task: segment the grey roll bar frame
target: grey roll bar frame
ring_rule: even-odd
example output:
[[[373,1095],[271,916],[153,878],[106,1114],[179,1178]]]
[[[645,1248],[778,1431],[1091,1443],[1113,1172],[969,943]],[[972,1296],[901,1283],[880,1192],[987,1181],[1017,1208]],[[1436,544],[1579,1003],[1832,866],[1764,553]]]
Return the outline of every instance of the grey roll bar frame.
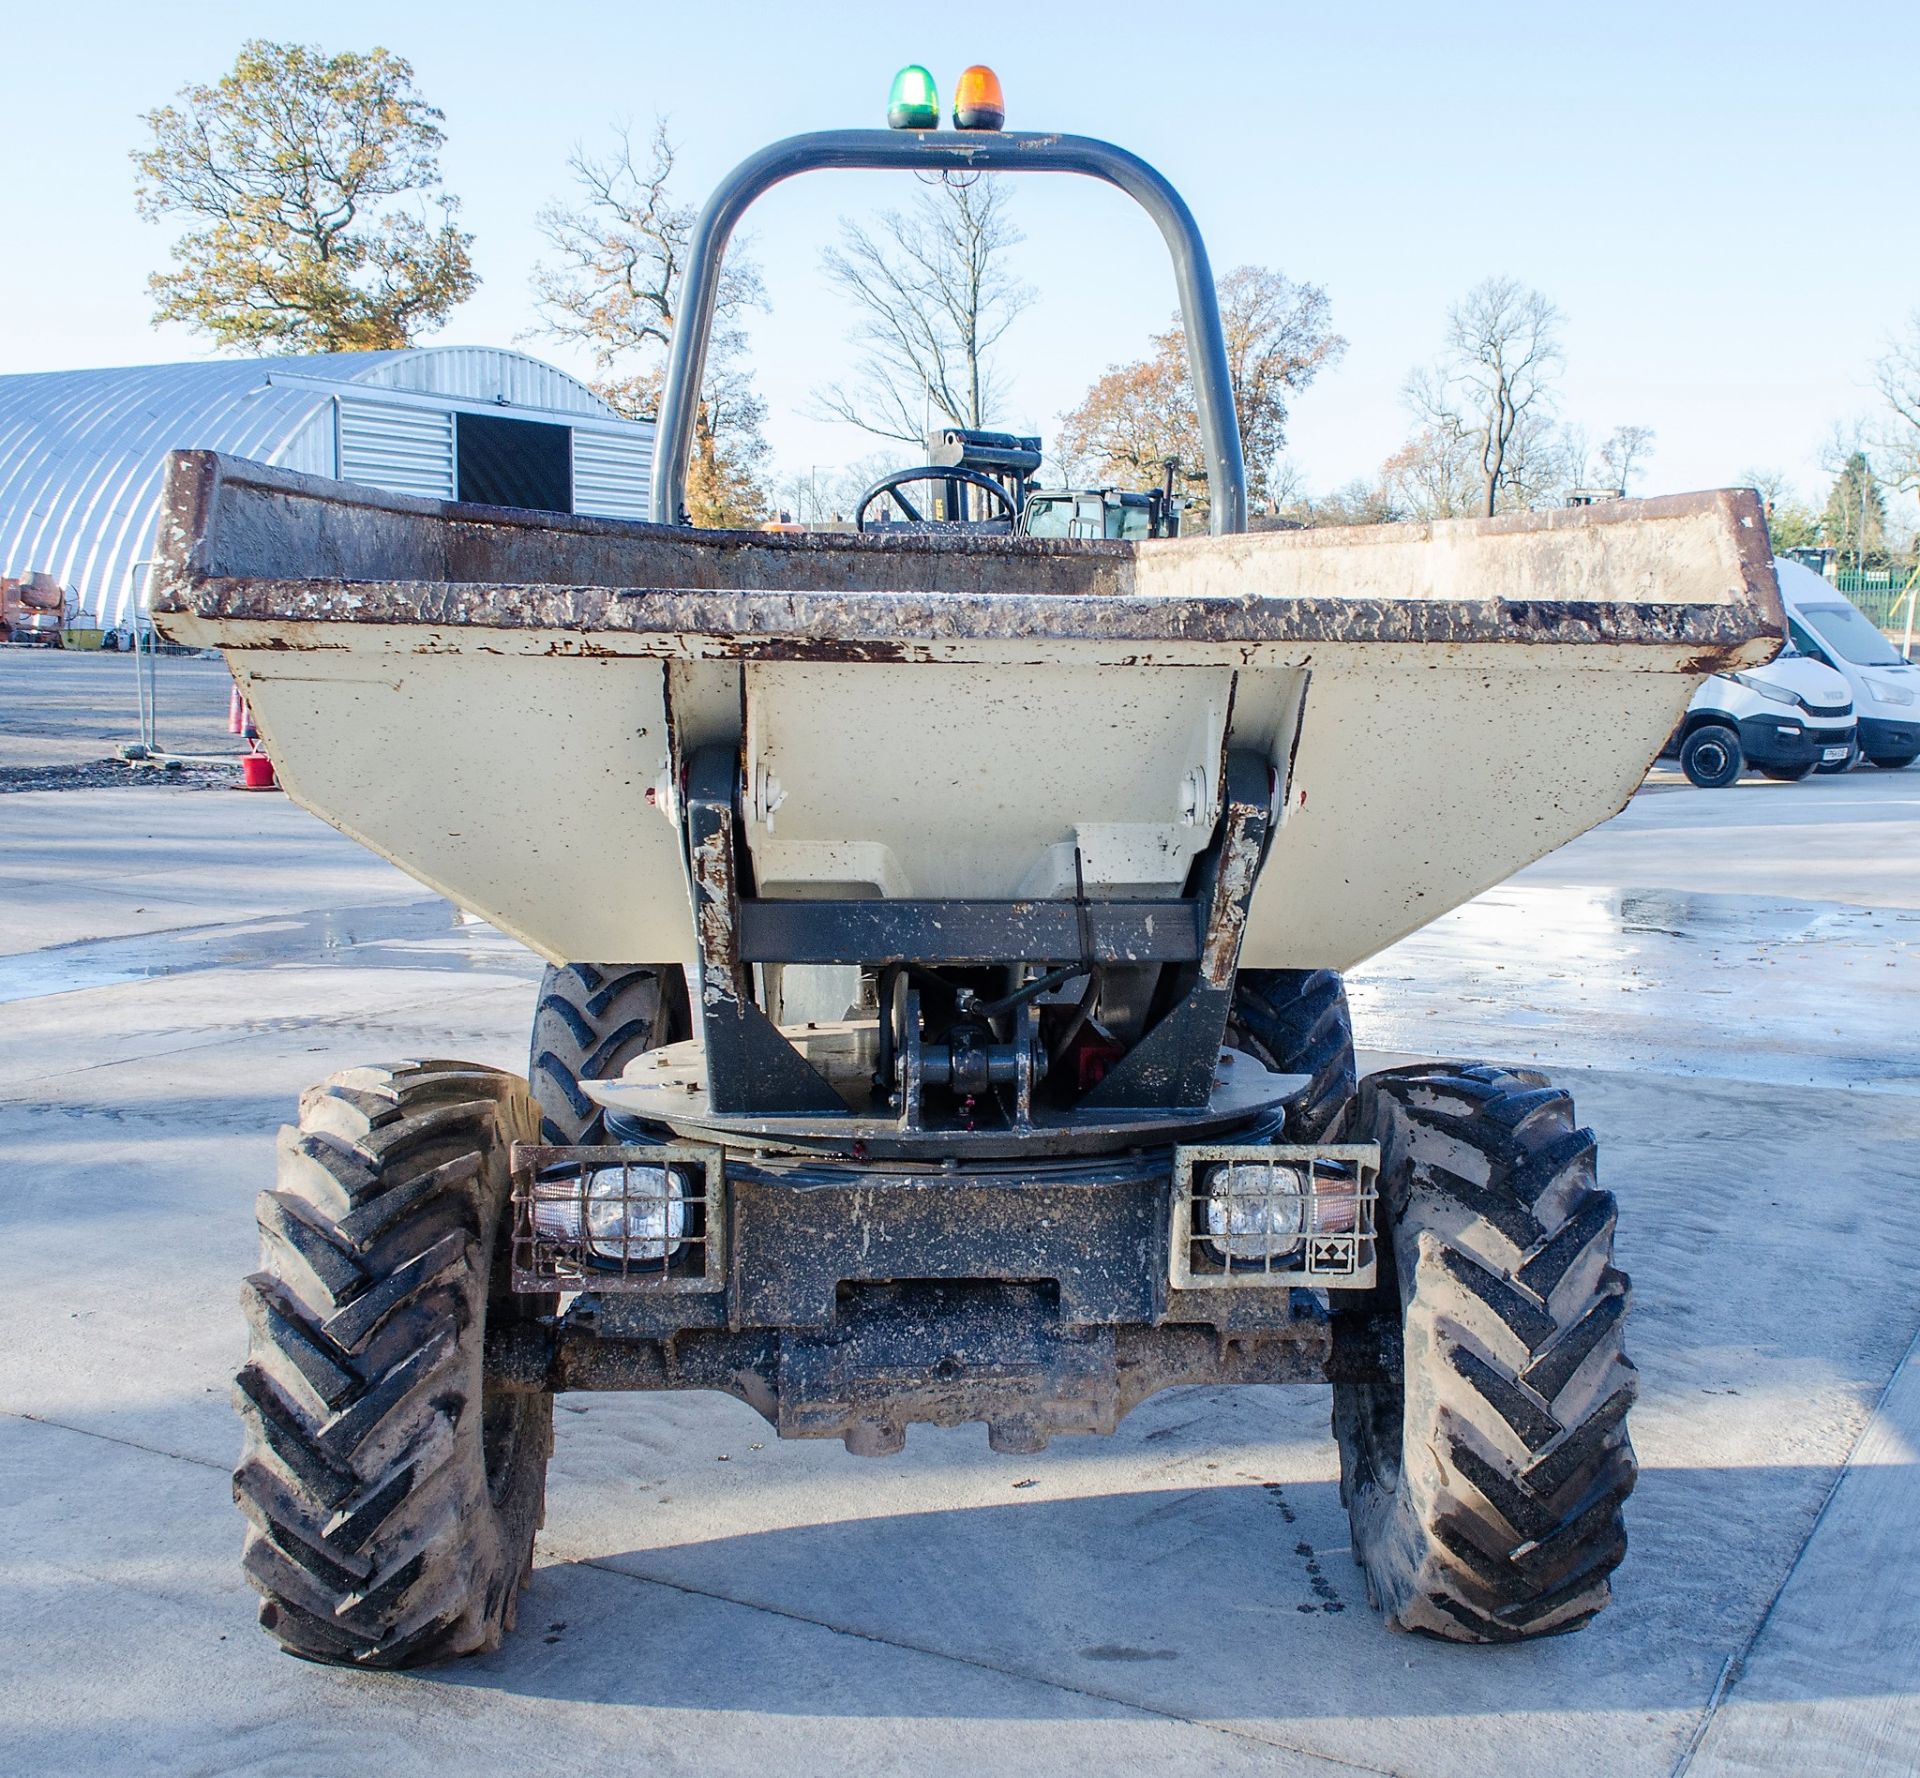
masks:
[[[744,210],[773,186],[804,172],[822,170],[1043,171],[1077,173],[1110,183],[1136,200],[1158,226],[1173,261],[1209,481],[1211,529],[1215,534],[1243,532],[1248,527],[1245,472],[1217,294],[1205,245],[1190,210],[1174,187],[1148,163],[1113,144],[1087,137],[1032,132],[843,130],[797,135],[769,145],[742,162],[716,187],[695,223],[658,421],[651,496],[651,519],[660,525],[684,524],[686,479],[723,255]]]

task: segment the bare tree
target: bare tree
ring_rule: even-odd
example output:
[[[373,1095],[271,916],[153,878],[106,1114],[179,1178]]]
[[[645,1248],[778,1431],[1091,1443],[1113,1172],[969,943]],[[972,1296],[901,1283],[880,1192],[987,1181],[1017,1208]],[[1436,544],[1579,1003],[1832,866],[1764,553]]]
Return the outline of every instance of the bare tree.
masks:
[[[1477,509],[1480,493],[1476,475],[1477,457],[1472,438],[1463,427],[1444,417],[1420,428],[1381,466],[1380,483],[1388,502],[1413,518],[1428,519],[1468,516]]]
[[[1501,483],[1509,510],[1529,510],[1563,503],[1567,489],[1579,485],[1564,429],[1545,414],[1536,411],[1521,414],[1508,443]]]
[[[1624,494],[1630,492],[1633,474],[1650,453],[1655,435],[1652,429],[1642,426],[1619,426],[1613,431],[1600,447],[1598,462],[1601,473],[1606,477],[1606,485],[1617,488]]]
[[[1736,485],[1753,487],[1762,497],[1774,554],[1794,548],[1819,545],[1820,539],[1820,521],[1784,472],[1776,468],[1747,468],[1738,475]]]
[[[1876,440],[1885,469],[1885,481],[1903,491],[1920,493],[1920,309],[1908,318],[1904,331],[1890,340],[1888,350],[1876,364],[1876,382],[1890,415]]]
[[[665,363],[679,318],[678,304],[695,212],[673,201],[668,189],[676,154],[663,123],[657,121],[642,165],[627,127],[616,130],[614,149],[597,158],[576,147],[568,163],[582,197],[574,204],[551,203],[538,215],[540,229],[558,257],[535,266],[531,283],[546,335],[586,346],[601,374],[595,388],[620,411],[637,415],[656,414],[664,383]],[[762,469],[769,451],[762,430],[767,410],[745,367],[745,314],[767,306],[759,269],[736,249],[729,255],[719,283],[688,475],[688,508],[697,524],[748,524],[765,513]]]
[[[1580,423],[1568,421],[1558,425],[1557,432],[1566,477],[1569,487],[1583,488],[1591,485],[1590,477],[1596,472],[1595,453],[1589,430]]]
[[[881,449],[846,464],[833,467],[812,466],[802,472],[789,472],[780,483],[782,504],[800,523],[821,523],[851,519],[864,490],[890,472],[918,464],[921,454],[916,451],[910,460],[897,449]]]
[[[990,176],[948,179],[920,194],[910,210],[883,212],[875,229],[843,218],[841,243],[822,254],[827,277],[854,302],[858,318],[851,336],[861,349],[854,384],[826,386],[815,395],[820,412],[882,437],[919,443],[926,430],[927,410],[954,424],[979,429],[995,420],[1005,394],[991,363],[994,349],[1034,296],[1009,273],[1005,256],[1024,238],[1008,218],[1002,184]]]
[[[1740,472],[1734,485],[1750,487],[1757,491],[1768,508],[1787,503],[1798,503],[1797,493],[1785,471],[1778,468],[1750,467]]]
[[[1312,496],[1297,490],[1279,504],[1274,516],[1280,524],[1307,528],[1368,525],[1398,522],[1409,516],[1383,479],[1356,478],[1322,496]]]
[[[1504,489],[1517,504],[1519,497],[1508,462],[1529,415],[1536,422],[1551,408],[1553,380],[1563,364],[1560,311],[1544,296],[1505,276],[1485,279],[1448,311],[1445,349],[1438,365],[1410,376],[1405,393],[1410,406],[1429,432],[1474,444],[1481,513],[1492,516]]]

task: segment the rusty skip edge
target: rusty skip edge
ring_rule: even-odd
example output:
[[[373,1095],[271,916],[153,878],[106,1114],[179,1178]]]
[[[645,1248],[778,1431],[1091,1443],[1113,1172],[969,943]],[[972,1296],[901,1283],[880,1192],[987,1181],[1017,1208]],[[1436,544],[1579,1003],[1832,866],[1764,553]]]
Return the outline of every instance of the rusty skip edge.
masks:
[[[1132,644],[1497,643],[1650,645],[1693,649],[1682,670],[1700,672],[1771,657],[1785,630],[1758,497],[1741,490],[1447,524],[1486,535],[1574,529],[1719,510],[1734,543],[1736,583],[1721,602],[1381,598],[1064,591],[843,590],[778,582],[830,578],[834,569],[898,568],[900,577],[925,579],[943,563],[986,560],[1016,581],[1022,566],[1081,587],[1127,563],[1138,546],[963,536],[953,539],[680,531],[628,522],[467,506],[353,488],[197,451],[170,457],[152,607],[163,631],[202,641],[222,623],[400,626],[552,631],[661,640],[705,639],[704,655],[914,662],[928,644],[1064,641]],[[769,589],[540,583],[423,578],[230,574],[216,567],[226,555],[308,555],[318,569],[346,554],[327,533],[358,515],[430,519],[428,554],[463,555],[455,530],[671,545],[666,566],[699,566],[708,580],[726,558],[729,577],[750,579],[764,565]],[[1306,538],[1318,550],[1378,548],[1396,526],[1261,535],[1262,547]],[[234,497],[235,490],[264,491],[313,508],[297,525]],[[227,646],[313,648],[318,641],[250,637]],[[1233,548],[1246,537],[1147,547]]]

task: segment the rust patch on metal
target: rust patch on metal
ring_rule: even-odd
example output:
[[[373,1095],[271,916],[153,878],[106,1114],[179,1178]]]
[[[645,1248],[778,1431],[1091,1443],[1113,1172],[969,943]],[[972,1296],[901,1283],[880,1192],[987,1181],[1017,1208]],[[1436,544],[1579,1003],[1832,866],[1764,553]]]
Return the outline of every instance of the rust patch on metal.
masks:
[[[232,621],[302,628],[305,647],[337,625],[412,626],[445,632],[444,649],[472,630],[562,632],[551,651],[594,657],[632,652],[620,639],[727,658],[910,664],[956,644],[1078,641],[1153,646],[1184,643],[1244,651],[1261,645],[1530,643],[1680,646],[1696,661],[1778,637],[1782,618],[1756,497],[1744,492],[1686,496],[1484,520],[1135,543],[1010,537],[713,532],[463,506],[375,493],[202,453],[176,453],[169,466],[154,607],[164,634],[188,615],[198,636]],[[1427,584],[1483,541],[1490,590],[1607,591],[1616,577],[1655,592],[1669,562],[1699,598],[1442,597],[1452,583]],[[1662,558],[1657,540],[1636,554],[1630,527],[1692,521],[1686,557]],[[1322,560],[1367,594],[1326,597]],[[1404,551],[1445,535],[1450,551],[1409,563]],[[1471,590],[1478,557],[1457,571]]]
[[[738,1004],[742,998],[737,932],[731,913],[735,891],[733,849],[726,830],[717,828],[690,848],[702,961],[701,982],[703,1001],[710,1006]]]
[[[1259,840],[1265,829],[1264,814],[1230,799],[1226,800],[1221,856],[1207,920],[1200,964],[1201,975],[1209,987],[1225,990],[1232,984],[1259,861]]]

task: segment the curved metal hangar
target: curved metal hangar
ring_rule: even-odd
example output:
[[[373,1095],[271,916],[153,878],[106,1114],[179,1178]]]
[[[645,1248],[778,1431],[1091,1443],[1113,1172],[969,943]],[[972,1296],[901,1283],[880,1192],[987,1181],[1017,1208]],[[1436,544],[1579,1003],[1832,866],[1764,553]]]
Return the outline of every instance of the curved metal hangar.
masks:
[[[651,488],[654,423],[623,418],[585,384],[539,359],[492,347],[442,347],[0,376],[0,575],[52,574],[103,627],[123,627],[146,602],[146,566],[154,554],[163,460],[170,449],[200,448],[406,494],[615,518],[646,518]]]

